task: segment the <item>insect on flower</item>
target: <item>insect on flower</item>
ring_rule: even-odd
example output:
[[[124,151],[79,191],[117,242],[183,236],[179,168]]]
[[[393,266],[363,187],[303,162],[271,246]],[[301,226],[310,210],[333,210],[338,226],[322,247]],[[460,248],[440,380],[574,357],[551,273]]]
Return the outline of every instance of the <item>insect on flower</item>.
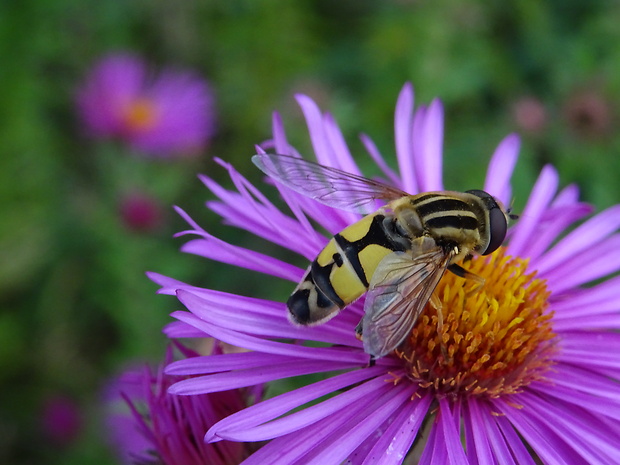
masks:
[[[484,279],[466,270],[457,263],[475,254],[488,255],[495,251],[505,239],[509,217],[513,218],[497,199],[482,190],[429,192],[412,195],[382,183],[292,156],[275,154],[257,154],[252,161],[268,176],[297,192],[333,207],[368,214],[335,235],[310,265],[301,281],[287,301],[290,319],[296,324],[309,325],[324,323],[365,293],[364,316],[355,331],[363,338],[364,350],[374,358],[382,357],[397,348],[411,331],[428,301],[439,310],[442,302],[432,293],[447,270],[463,278],[474,280],[483,285]],[[385,205],[377,209],[376,201],[385,201]]]

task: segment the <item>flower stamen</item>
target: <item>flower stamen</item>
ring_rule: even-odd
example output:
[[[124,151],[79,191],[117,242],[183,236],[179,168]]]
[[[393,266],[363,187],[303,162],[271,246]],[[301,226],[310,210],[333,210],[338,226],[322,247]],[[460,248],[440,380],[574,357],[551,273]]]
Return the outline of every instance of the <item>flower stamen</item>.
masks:
[[[156,125],[159,118],[159,113],[157,107],[151,99],[145,98],[137,98],[126,106],[123,111],[123,118],[128,129],[132,133],[145,131],[151,129]]]
[[[442,318],[438,318],[437,309],[429,303],[414,327],[409,338],[396,353],[406,365],[410,377],[418,382],[422,388],[433,388],[438,395],[452,396],[467,395],[496,397],[519,392],[534,380],[539,380],[552,363],[554,333],[551,328],[552,313],[547,312],[549,292],[544,281],[535,277],[535,273],[527,273],[527,260],[506,256],[503,248],[489,257],[476,257],[468,262],[468,270],[485,279],[484,285],[446,273],[435,291],[441,302]]]

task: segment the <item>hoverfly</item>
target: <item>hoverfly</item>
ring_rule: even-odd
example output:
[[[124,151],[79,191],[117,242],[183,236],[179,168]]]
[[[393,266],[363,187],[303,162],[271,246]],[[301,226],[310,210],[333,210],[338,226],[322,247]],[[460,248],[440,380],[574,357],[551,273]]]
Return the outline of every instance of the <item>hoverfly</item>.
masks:
[[[271,178],[295,191],[332,207],[368,214],[333,237],[310,265],[301,281],[288,299],[287,305],[291,321],[302,326],[324,323],[365,293],[364,315],[356,331],[363,341],[365,351],[374,358],[382,357],[395,349],[405,340],[428,301],[440,309],[441,303],[432,294],[447,269],[460,277],[473,279],[481,284],[485,281],[456,263],[473,254],[487,255],[495,251],[505,239],[509,215],[498,200],[482,190],[429,192],[412,195],[382,183],[292,156],[275,154],[257,154],[252,159],[255,165]],[[385,205],[376,210],[376,200],[386,201]]]

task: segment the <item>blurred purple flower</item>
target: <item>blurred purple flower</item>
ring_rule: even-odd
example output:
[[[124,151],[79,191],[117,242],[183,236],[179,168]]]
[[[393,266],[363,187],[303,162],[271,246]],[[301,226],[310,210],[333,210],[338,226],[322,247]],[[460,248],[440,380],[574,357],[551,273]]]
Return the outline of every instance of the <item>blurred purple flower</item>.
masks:
[[[47,399],[43,407],[42,416],[42,426],[45,436],[54,444],[58,446],[65,447],[69,446],[76,440],[82,429],[82,418],[78,403],[73,398],[62,395],[57,395]]]
[[[202,395],[180,397],[166,393],[174,380],[160,369],[154,373],[147,367],[140,369],[127,370],[106,388],[106,405],[110,412],[107,417],[107,427],[110,438],[123,463],[129,464],[186,465],[236,465],[249,455],[249,449],[244,444],[226,441],[211,445],[203,441],[204,431],[221,419],[248,406],[248,390],[233,389]],[[204,358],[184,349],[191,359],[199,360]],[[165,364],[172,362],[172,351],[168,350]],[[213,353],[222,353],[218,349]]]
[[[520,129],[527,133],[538,134],[544,130],[548,122],[548,112],[544,104],[538,99],[534,97],[522,97],[513,104],[512,110],[513,118]]]
[[[177,155],[195,155],[206,147],[214,131],[214,96],[208,84],[192,72],[169,69],[164,69],[156,76],[149,75],[146,63],[140,58],[130,54],[120,53],[106,56],[94,66],[77,92],[77,109],[87,130],[93,137],[102,138],[116,137],[121,139],[137,151],[153,156],[166,157]]]
[[[566,102],[563,109],[564,117],[570,129],[579,136],[596,140],[601,137],[608,135],[613,126],[613,110],[612,103],[597,88],[593,88],[575,92]]]
[[[147,232],[154,231],[162,225],[164,215],[159,200],[146,193],[136,191],[125,194],[121,197],[119,207],[119,212],[123,223],[127,229],[137,232]]]
[[[442,333],[437,335],[436,310],[429,305],[402,347],[371,365],[354,330],[363,313],[363,297],[324,325],[298,328],[288,323],[286,304],[196,287],[153,273],[149,277],[162,286],[160,293],[175,294],[188,310],[173,313],[178,320],[165,328],[169,337],[214,337],[253,352],[220,355],[174,362],[165,369],[169,375],[194,376],[172,385],[170,393],[193,396],[314,373],[325,373],[325,379],[284,393],[235,413],[212,426],[206,434],[207,442],[272,440],[242,463],[247,464],[400,464],[406,459],[429,464],[523,464],[548,463],[597,464],[617,462],[620,439],[620,332],[620,276],[598,281],[620,271],[620,206],[612,207],[575,227],[575,223],[591,213],[591,207],[578,201],[578,190],[573,184],[558,192],[558,173],[548,164],[541,172],[518,222],[509,232],[508,244],[489,257],[474,258],[466,266],[486,278],[485,286],[470,293],[475,284],[446,273],[436,292],[444,307]],[[332,235],[360,217],[354,214],[336,210],[277,186],[293,216],[283,213],[232,167],[222,162],[237,189],[228,191],[204,175],[201,180],[220,199],[207,203],[224,221],[312,260],[328,239],[312,226],[317,223]],[[413,87],[406,84],[398,99],[395,115],[395,143],[400,176],[389,168],[368,136],[361,136],[366,149],[388,181],[411,193],[442,189],[443,108],[439,100],[413,111]],[[291,291],[305,270],[264,254],[216,239],[179,210],[190,225],[189,233],[200,237],[183,245],[183,251],[291,281]],[[336,123],[306,96],[297,96],[308,126],[316,158],[322,164],[360,173]],[[511,134],[499,144],[488,165],[484,189],[506,203],[512,199],[510,180],[518,155],[519,139]],[[275,114],[272,139],[262,146],[280,153],[297,154],[287,142],[281,120]]]

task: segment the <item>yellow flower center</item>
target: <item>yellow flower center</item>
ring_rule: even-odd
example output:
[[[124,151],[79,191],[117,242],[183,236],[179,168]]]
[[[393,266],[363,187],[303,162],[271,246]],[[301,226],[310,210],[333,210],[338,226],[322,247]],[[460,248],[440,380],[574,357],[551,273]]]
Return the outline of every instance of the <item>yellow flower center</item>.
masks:
[[[159,112],[157,107],[152,100],[142,97],[130,102],[123,110],[123,119],[128,129],[128,131],[133,133],[145,131],[151,129],[157,122],[159,118]]]
[[[437,310],[429,302],[407,341],[396,352],[408,369],[408,376],[420,383],[422,387],[433,389],[437,395],[456,397],[466,395],[497,397],[518,392],[532,381],[541,379],[551,364],[554,347],[550,313],[546,312],[549,294],[544,281],[535,277],[536,272],[527,274],[527,260],[506,256],[503,247],[489,257],[475,257],[464,265],[466,269],[485,279],[484,286],[447,272],[434,292],[442,303],[443,324],[438,324]]]

